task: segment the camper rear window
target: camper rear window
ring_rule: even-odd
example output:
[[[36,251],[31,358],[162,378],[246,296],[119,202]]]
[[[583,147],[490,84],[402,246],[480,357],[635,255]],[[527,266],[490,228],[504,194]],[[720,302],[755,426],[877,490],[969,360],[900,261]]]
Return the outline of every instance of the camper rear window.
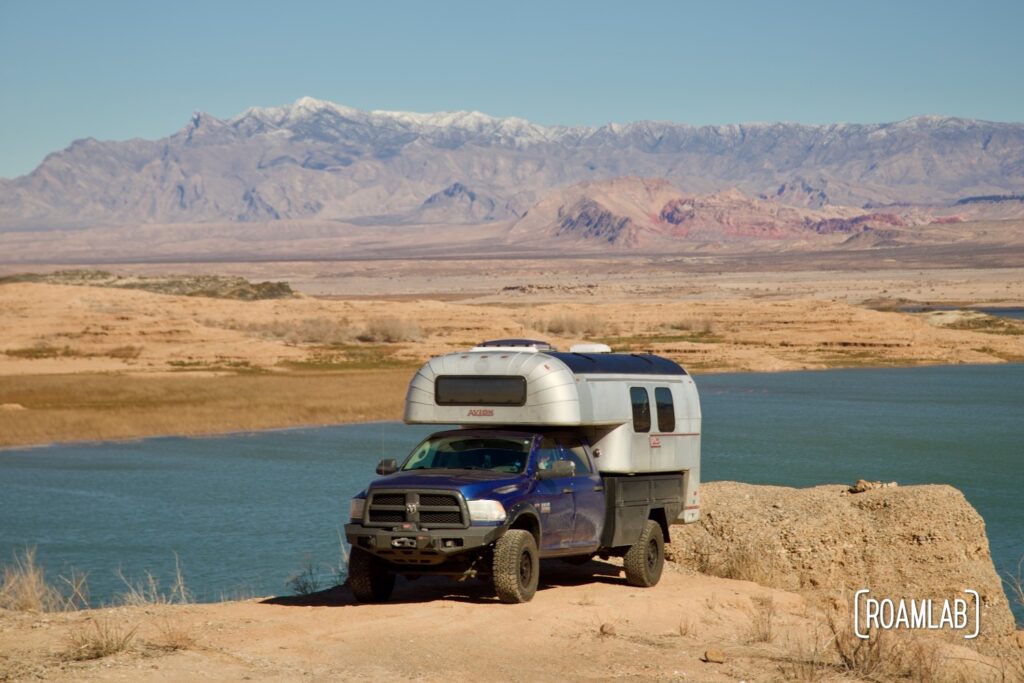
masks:
[[[655,390],[655,398],[658,420],[658,427],[661,432],[669,433],[675,431],[675,416],[673,399],[670,388],[664,387],[657,387]]]
[[[455,406],[523,406],[526,402],[526,379],[521,376],[438,376],[435,382],[435,400],[438,405]]]

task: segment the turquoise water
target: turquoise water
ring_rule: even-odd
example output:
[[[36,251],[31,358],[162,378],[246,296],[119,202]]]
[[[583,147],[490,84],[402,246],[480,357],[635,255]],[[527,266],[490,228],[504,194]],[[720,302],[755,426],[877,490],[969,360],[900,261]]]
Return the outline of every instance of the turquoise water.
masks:
[[[431,428],[377,423],[199,438],[159,438],[127,443],[80,444],[0,452],[0,561],[11,557],[14,549],[33,544],[51,575],[74,568],[87,571],[94,604],[109,601],[125,587],[115,571],[137,578],[149,571],[168,584],[178,554],[187,583],[199,599],[283,593],[288,577],[310,557],[328,582],[328,565],[339,563],[339,532],[347,514],[348,499],[365,485],[381,457],[403,457]],[[704,411],[703,472],[705,480],[725,479],[796,486],[875,479],[914,483],[948,483],[960,488],[985,519],[995,562],[1002,572],[1013,570],[1024,553],[1024,365],[1002,365],[697,376]]]

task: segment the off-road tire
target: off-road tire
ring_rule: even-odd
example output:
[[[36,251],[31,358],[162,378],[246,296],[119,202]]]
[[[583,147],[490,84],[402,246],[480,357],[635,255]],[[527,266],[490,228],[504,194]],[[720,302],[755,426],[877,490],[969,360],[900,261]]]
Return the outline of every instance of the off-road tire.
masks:
[[[534,537],[529,531],[518,529],[507,530],[499,539],[494,546],[492,579],[495,592],[501,602],[511,604],[529,602],[534,595],[538,584],[539,572],[539,555]]]
[[[361,603],[385,602],[390,596],[395,584],[395,575],[387,571],[383,562],[366,551],[358,547],[352,548],[349,563],[348,583],[356,600]]]
[[[640,587],[650,587],[657,584],[661,576],[664,564],[664,539],[662,530],[659,524],[653,520],[648,520],[638,540],[629,548],[624,557],[624,564],[626,579],[629,585]]]

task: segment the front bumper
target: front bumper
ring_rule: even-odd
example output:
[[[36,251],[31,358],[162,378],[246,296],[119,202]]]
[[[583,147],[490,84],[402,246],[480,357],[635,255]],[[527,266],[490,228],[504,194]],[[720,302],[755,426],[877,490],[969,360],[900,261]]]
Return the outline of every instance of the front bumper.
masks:
[[[462,554],[489,546],[497,540],[504,530],[504,525],[488,526],[472,526],[465,528],[421,530],[399,530],[377,527],[370,527],[357,523],[345,524],[345,535],[349,543],[393,564],[418,566],[442,564]]]

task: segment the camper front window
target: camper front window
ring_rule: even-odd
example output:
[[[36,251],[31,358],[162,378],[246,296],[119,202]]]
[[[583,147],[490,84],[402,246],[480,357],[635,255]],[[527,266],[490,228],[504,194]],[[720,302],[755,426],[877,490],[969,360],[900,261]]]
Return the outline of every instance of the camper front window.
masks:
[[[517,473],[523,472],[528,461],[533,437],[505,436],[458,435],[434,435],[425,440],[414,450],[403,466],[402,470],[441,469],[452,469],[489,470],[498,472]]]

